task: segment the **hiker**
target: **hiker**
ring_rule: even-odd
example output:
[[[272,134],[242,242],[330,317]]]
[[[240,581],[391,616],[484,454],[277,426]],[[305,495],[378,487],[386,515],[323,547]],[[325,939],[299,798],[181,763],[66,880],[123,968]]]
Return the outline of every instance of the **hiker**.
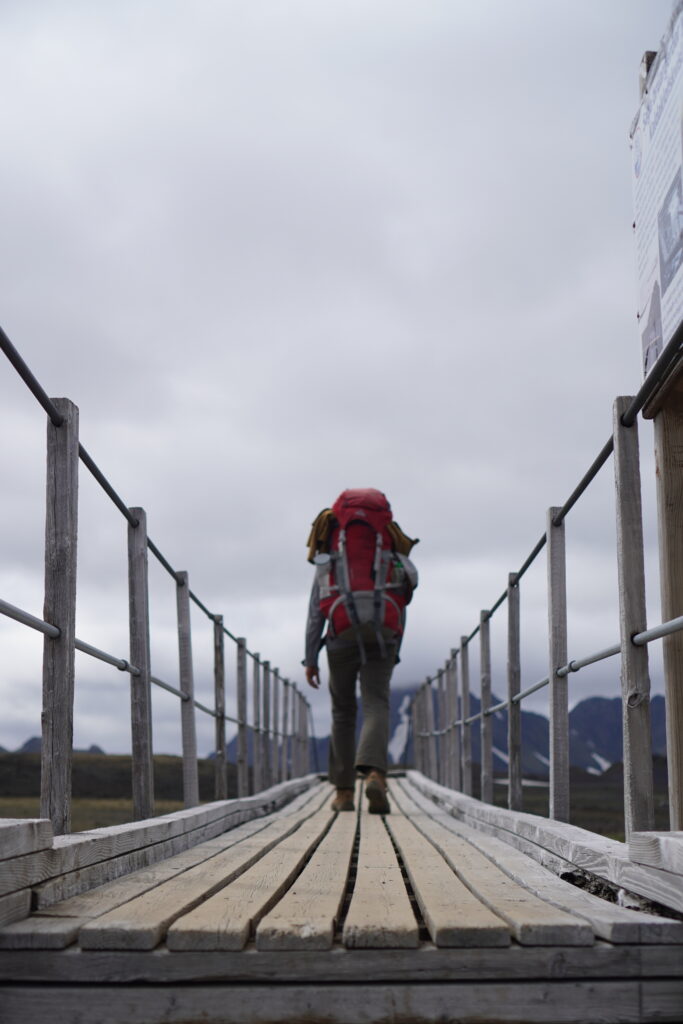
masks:
[[[308,540],[308,559],[316,568],[310,599],[306,633],[305,673],[308,684],[317,689],[320,685],[318,655],[323,645],[327,647],[332,708],[332,724],[329,753],[329,780],[337,789],[331,808],[337,811],[353,811],[356,771],[364,775],[370,813],[386,814],[390,809],[386,791],[389,731],[389,693],[391,674],[397,661],[405,623],[405,609],[417,584],[417,571],[407,556],[417,540],[411,540],[392,519],[391,507],[384,494],[372,488],[344,490],[331,508],[325,509],[315,519]],[[359,676],[364,721],[356,751],[356,681]],[[322,639],[326,621],[327,633]]]

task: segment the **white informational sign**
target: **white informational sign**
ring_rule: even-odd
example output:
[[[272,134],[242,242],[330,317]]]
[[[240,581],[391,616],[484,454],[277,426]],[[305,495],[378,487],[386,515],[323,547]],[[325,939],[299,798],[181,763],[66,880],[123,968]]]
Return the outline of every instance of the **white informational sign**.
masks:
[[[661,352],[683,319],[683,4],[678,3],[667,33],[664,37],[647,79],[647,88],[634,122],[631,134],[634,180],[635,232],[638,287],[639,291],[638,312],[642,346],[644,375],[649,373]]]

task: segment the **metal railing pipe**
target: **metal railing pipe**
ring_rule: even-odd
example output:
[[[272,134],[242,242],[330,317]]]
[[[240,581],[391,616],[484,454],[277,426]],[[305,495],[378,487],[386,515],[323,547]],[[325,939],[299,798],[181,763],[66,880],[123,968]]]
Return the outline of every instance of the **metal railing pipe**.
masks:
[[[57,638],[61,635],[59,628],[38,618],[23,610],[3,600],[0,600],[0,613],[50,637]]]
[[[129,672],[131,675],[138,676],[140,672],[139,668],[130,664],[127,659],[118,658],[105,652],[98,648],[76,638],[74,642],[75,649],[90,656],[109,664],[123,671]]]

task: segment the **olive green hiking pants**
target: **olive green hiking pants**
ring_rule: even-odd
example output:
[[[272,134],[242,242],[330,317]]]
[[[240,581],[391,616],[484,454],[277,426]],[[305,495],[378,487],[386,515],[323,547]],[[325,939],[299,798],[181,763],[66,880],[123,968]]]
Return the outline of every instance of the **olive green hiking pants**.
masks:
[[[386,657],[381,657],[377,642],[366,642],[367,661],[362,665],[359,647],[354,643],[327,649],[330,674],[329,686],[332,704],[332,725],[329,753],[329,781],[338,788],[354,788],[357,770],[377,769],[383,772],[387,770],[389,731],[389,703],[390,681],[396,658],[396,642],[388,639],[386,643]],[[359,677],[363,719],[358,745],[356,750],[356,717],[357,713],[356,682]]]

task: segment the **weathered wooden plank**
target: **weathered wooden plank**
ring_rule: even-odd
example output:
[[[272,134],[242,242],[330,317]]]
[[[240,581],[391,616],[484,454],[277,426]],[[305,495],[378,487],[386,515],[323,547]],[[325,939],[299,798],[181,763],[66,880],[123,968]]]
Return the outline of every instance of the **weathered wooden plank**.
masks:
[[[632,637],[647,628],[641,489],[637,420],[628,428],[620,420],[634,399],[622,396],[615,400],[613,408],[614,463],[616,502],[617,554],[620,619],[624,786],[624,817],[626,838],[635,830],[654,829],[654,804],[650,702],[650,683],[647,645],[639,647],[632,643]]]
[[[433,942],[438,946],[460,947],[465,946],[508,946],[510,942],[509,927],[494,914],[469,890],[428,840],[420,834],[412,823],[401,814],[392,814],[386,823],[399,851],[413,890]],[[395,800],[403,811],[403,805],[395,787],[392,783],[392,810],[396,809]]]
[[[281,820],[274,821],[256,837],[248,838],[208,861],[196,866],[87,924],[80,930],[79,943],[83,949],[152,949],[162,939],[172,922],[211,896],[249,868],[261,857],[299,827],[302,822],[318,809],[323,795],[319,793],[304,809]]]
[[[0,822],[0,860],[4,860],[43,850],[52,848],[53,840],[52,823],[46,819],[20,819],[2,818]]]
[[[81,927],[91,920],[135,898],[199,863],[207,861],[213,856],[263,828],[262,821],[253,821],[232,830],[229,843],[224,837],[201,844],[193,849],[169,858],[158,865],[137,871],[54,905],[18,923],[0,929],[0,949],[53,949],[64,948],[75,942]]]
[[[149,624],[147,522],[145,509],[134,507],[128,510],[137,522],[137,527],[128,522],[128,566],[130,663],[139,670],[137,675],[130,673],[133,816],[135,820],[144,820],[154,815],[154,789],[152,732],[150,631]]]
[[[508,575],[507,603],[508,609],[507,663],[508,703],[508,808],[522,811],[523,803],[521,757],[521,704],[512,700],[520,691],[521,669],[520,646],[520,594],[518,581],[515,572]]]
[[[628,845],[628,851],[630,859],[639,864],[652,866],[683,875],[683,831],[675,832],[633,832],[629,838]]]
[[[395,852],[382,818],[368,813],[366,804],[362,804],[359,817],[360,840],[356,879],[351,901],[344,925],[342,938],[345,946],[355,949],[388,948],[416,948],[419,944],[419,927],[412,909]]]
[[[557,527],[553,521],[561,510],[552,506],[548,511],[546,520],[549,662],[550,693],[549,697],[550,779],[549,804],[549,817],[562,821],[569,821],[569,744],[568,689],[567,678],[558,675],[556,671],[567,663],[567,623],[565,534],[564,519]]]
[[[683,923],[669,919],[621,907],[592,895],[561,879],[529,857],[497,838],[482,834],[435,807],[408,782],[400,786],[414,803],[419,827],[419,813],[426,814],[451,831],[470,842],[511,878],[547,902],[587,921],[597,936],[612,942],[635,943],[683,943]],[[404,811],[412,816],[410,809],[404,807]]]
[[[199,843],[213,838],[262,813],[264,808],[238,809],[226,816],[212,820],[198,828],[183,832],[164,842],[138,848],[127,854],[105,860],[98,860],[94,864],[65,873],[61,873],[33,887],[33,893],[36,909],[43,909],[55,903],[138,869],[158,862]]]
[[[176,812],[145,821],[124,824],[55,838],[51,849],[0,861],[0,895],[37,885],[83,869],[88,866],[118,858],[129,853],[151,851],[154,845],[185,835],[188,846],[208,837],[203,830],[210,825],[216,826],[215,835],[250,817],[274,810],[305,790],[319,785],[317,778],[312,775],[276,786],[257,795],[240,800],[220,801]],[[79,889],[75,889],[70,895],[90,886],[85,884]],[[128,870],[143,866],[140,861]],[[64,899],[64,893],[55,897]]]
[[[481,714],[480,723],[481,757],[480,791],[482,800],[488,803],[493,802],[493,765],[492,742],[492,721],[490,716],[486,713],[491,705],[491,660],[489,611],[483,609],[480,613],[480,682]]]
[[[236,952],[169,952],[164,945],[152,951],[81,951],[76,945],[66,950],[0,952],[0,980],[15,983],[62,982],[78,984],[216,982],[265,984],[302,981],[358,983],[360,955],[364,982],[423,982],[513,980],[522,983],[528,979],[534,979],[683,978],[683,960],[679,946],[612,945],[599,939],[592,947],[524,947],[517,944],[499,948],[476,947],[455,949],[437,948],[430,942],[423,942],[418,949],[347,950],[338,944],[333,950],[257,951],[252,948]]]
[[[127,902],[243,840],[263,830],[268,824],[268,819],[256,818],[231,830],[151,866],[141,869],[40,910],[20,929],[12,926],[0,929],[0,949],[43,948],[46,935],[49,948],[62,948],[74,941],[78,928],[74,933],[73,924],[81,925]],[[311,793],[304,793],[278,813],[282,817],[294,813],[306,805],[311,798]],[[44,926],[45,917],[62,919],[62,925]],[[25,917],[29,907],[19,916]]]
[[[648,1022],[653,1021],[680,1021],[683,1007],[683,983],[675,980],[663,980],[651,981],[641,981],[641,1019]]]
[[[179,656],[179,667],[180,689],[184,696],[180,702],[181,720],[183,780],[183,796],[185,807],[190,809],[199,803],[197,752],[194,698],[194,679],[191,638],[190,591],[188,572],[180,571],[176,574],[176,592]]]
[[[23,919],[0,929],[0,949],[6,950],[27,949],[37,950],[52,949],[63,949],[75,942],[80,928],[84,922],[80,919],[66,918],[54,918],[38,916]]]
[[[584,921],[552,906],[515,882],[469,843],[447,829],[438,821],[426,816],[419,821],[419,829],[441,853],[463,881],[495,914],[507,922],[519,942],[523,944],[586,945],[593,943],[593,932]]]
[[[683,911],[683,878],[677,874],[652,867],[644,867],[630,861],[625,844],[599,836],[570,824],[552,821],[532,815],[482,804],[473,798],[458,794],[437,785],[418,772],[408,772],[407,776],[416,788],[448,809],[452,808],[465,819],[484,820],[499,828],[501,838],[506,838],[505,832],[515,833],[527,839],[544,851],[549,851],[568,862],[619,886],[679,911]]]
[[[0,927],[1,927],[26,917],[30,913],[31,905],[31,892],[28,888],[0,898]]]
[[[167,947],[172,950],[238,950],[244,947],[254,928],[296,877],[309,854],[318,844],[333,819],[333,813],[325,806],[301,825],[295,832],[282,839],[275,849],[267,852],[226,886],[195,909],[176,920],[167,931]]]
[[[530,981],[526,983],[492,981],[483,986],[475,982],[437,984],[383,983],[353,985],[323,984],[241,985],[230,999],[224,987],[204,984],[165,986],[102,986],[88,989],[49,985],[35,987],[15,986],[5,992],[5,1024],[23,1024],[27,1019],[37,1024],[70,1024],[87,1016],[89,1024],[148,1024],[152,1021],[179,1024],[200,1020],[206,1024],[291,1024],[292,1020],[324,1021],[328,1024],[394,1024],[398,1021],[427,1024],[453,1020],[454,1006],[461,1024],[489,1021],[501,1024],[548,1024],[575,1024],[616,1022],[634,1024],[642,1020],[681,1021],[669,1015],[683,993],[683,983],[653,982],[645,1000],[653,1006],[653,1016],[640,1017],[641,983],[633,980],[612,981]]]
[[[44,635],[43,656],[43,686],[41,764],[41,818],[51,819],[55,835],[69,833],[70,826],[74,683],[78,521],[79,409],[66,398],[53,398],[52,402],[64,421],[57,428],[48,417],[47,428],[47,470],[45,548],[45,582],[43,619],[60,630],[59,637]]]
[[[357,816],[349,813],[340,813],[295,884],[261,921],[256,931],[255,941],[258,950],[319,950],[332,948],[335,924],[339,914],[344,895],[357,826]]]

